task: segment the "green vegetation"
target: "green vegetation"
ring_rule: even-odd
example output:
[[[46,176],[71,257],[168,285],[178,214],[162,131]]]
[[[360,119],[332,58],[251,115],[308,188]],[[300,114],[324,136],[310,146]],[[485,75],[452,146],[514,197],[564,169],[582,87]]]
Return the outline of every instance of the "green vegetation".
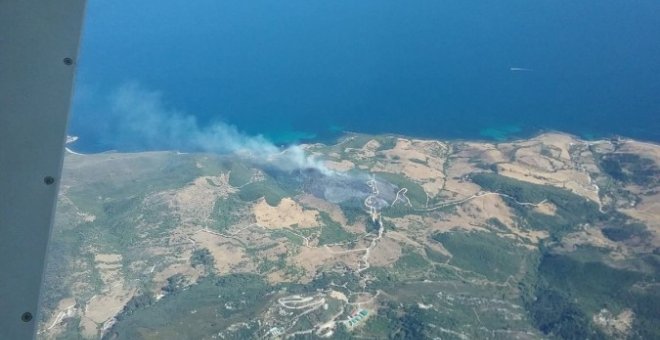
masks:
[[[191,256],[190,262],[193,267],[203,266],[208,272],[212,271],[215,262],[213,257],[208,249],[204,248],[194,250]]]
[[[606,227],[601,230],[604,235],[609,239],[613,241],[624,241],[632,238],[633,237],[644,238],[650,236],[650,234],[645,225],[638,223],[632,223],[628,225],[614,226],[610,226]]]
[[[168,295],[157,302],[147,303],[149,299],[142,301],[141,299],[134,304],[131,313],[126,313],[112,328],[105,336],[109,339],[169,338],[171,339],[200,338],[226,330],[231,324],[248,320],[253,320],[256,315],[267,306],[270,299],[269,292],[270,288],[259,276],[250,274],[235,274],[227,276],[204,278],[194,285],[173,295]],[[251,327],[252,331],[256,331],[257,327]]]
[[[283,230],[275,230],[271,231],[271,237],[274,238],[285,238],[289,241],[286,242],[290,242],[293,244],[298,246],[302,246],[304,243],[303,239],[301,237],[290,232],[285,229],[281,229]]]
[[[571,302],[567,296],[559,291],[547,288],[540,288],[536,293],[536,299],[528,307],[530,313],[538,328],[546,335],[554,335],[563,339],[578,339],[601,338],[603,336],[590,327],[589,320],[583,311],[580,310],[576,304]]]
[[[216,176],[221,173],[226,173],[230,168],[230,164],[227,159],[227,156],[220,155],[211,153],[201,154],[191,155],[195,160],[195,166],[200,170],[200,176]]]
[[[374,138],[380,143],[380,145],[377,150],[377,151],[381,151],[393,149],[396,146],[397,138],[393,136],[379,136]]]
[[[525,258],[530,256],[530,252],[523,247],[515,245],[512,240],[500,237],[496,233],[482,232],[448,232],[435,234],[432,238],[441,243],[453,256],[450,261],[450,264],[481,274],[493,280],[503,281],[512,275],[516,275],[520,269],[525,263]]]
[[[162,291],[168,293],[173,294],[177,293],[183,289],[186,285],[187,283],[187,279],[181,274],[176,274],[166,279],[168,280],[167,281],[166,285],[162,288]]]
[[[397,229],[397,228],[394,222],[393,223],[390,219],[384,218],[381,219],[385,231],[391,230],[393,231]],[[369,229],[369,227],[367,227],[368,229]]]
[[[387,306],[385,314],[385,319],[388,320],[387,330],[386,334],[388,339],[420,339],[427,338],[425,331],[425,322],[427,319],[424,313],[425,312],[415,305],[410,306],[400,307],[390,302]],[[370,327],[378,326],[383,321],[377,322],[376,325],[370,323]]]
[[[614,269],[600,262],[582,262],[566,256],[554,255],[544,255],[539,268],[539,272],[550,286],[579,298],[580,306],[591,313],[596,312],[606,306],[603,301],[608,301],[609,308],[621,309],[619,303],[627,302],[625,299],[631,286],[642,278],[641,273]]]
[[[368,215],[361,200],[355,198],[348,200],[338,203],[347,220],[348,224],[354,224],[360,220],[366,218]]]
[[[144,253],[140,247],[146,238],[164,232],[178,225],[179,219],[163,203],[159,194],[183,187],[204,173],[196,166],[198,159],[205,167],[216,160],[202,161],[200,155],[177,155],[165,151],[140,154],[110,154],[88,155],[73,163],[65,162],[66,198],[71,200],[58,203],[57,226],[53,232],[45,278],[48,288],[44,290],[43,303],[45,308],[41,315],[48,315],[61,299],[72,296],[69,288],[82,281],[88,284],[74,295],[81,300],[92,298],[104,286],[94,262],[93,254],[89,250],[92,244],[95,251],[122,254],[124,267],[121,273],[127,279],[136,278],[139,274],[133,273],[128,265],[137,260],[144,260]],[[94,220],[81,221],[79,213],[93,216]]]
[[[254,172],[255,171],[243,163],[235,160],[232,160],[228,166],[231,172],[229,178],[229,184],[235,187],[239,187],[244,185],[250,182]]]
[[[388,208],[381,211],[382,216],[387,217],[393,218],[402,217],[408,215],[417,214],[414,209],[413,209],[407,205],[402,204],[398,204],[396,205]]]
[[[388,337],[388,333],[390,329],[390,322],[385,316],[375,315],[369,318],[364,324],[360,330],[361,333],[370,335],[377,338],[384,339]]]
[[[320,212],[321,219],[323,223],[323,225],[321,229],[321,233],[319,237],[318,244],[323,245],[352,241],[356,239],[357,235],[346,231],[339,223],[331,219],[329,215],[324,212]]]
[[[498,219],[496,218],[490,218],[486,220],[486,223],[491,227],[501,232],[508,231],[509,229],[507,226]]]
[[[224,231],[235,225],[248,223],[250,203],[264,196],[268,204],[277,205],[283,197],[296,197],[301,178],[264,168],[264,181],[250,183],[257,170],[234,159],[209,155],[170,155],[162,153],[134,164],[133,158],[109,167],[108,156],[99,157],[99,164],[83,172],[72,167],[72,184],[66,194],[71,200],[58,209],[58,228],[54,233],[46,276],[49,287],[43,297],[46,318],[63,298],[74,296],[81,306],[109,285],[101,279],[107,274],[86,245],[93,245],[93,252],[122,254],[122,266],[117,275],[137,286],[139,293],[126,304],[106,338],[126,339],[145,338],[202,338],[218,334],[218,338],[258,338],[269,321],[284,322],[287,316],[278,315],[274,299],[291,294],[322,294],[330,289],[343,292],[352,303],[358,301],[358,292],[377,294],[367,321],[351,331],[340,325],[334,338],[422,339],[427,338],[501,338],[536,335],[534,326],[548,337],[597,339],[604,336],[593,323],[593,315],[605,307],[615,315],[629,308],[634,312],[632,338],[659,338],[660,294],[657,290],[660,249],[649,255],[649,231],[643,224],[617,212],[600,213],[598,205],[564,189],[532,184],[491,173],[474,174],[470,178],[484,189],[512,196],[503,200],[513,209],[516,227],[548,230],[551,237],[534,250],[520,244],[520,239],[502,237],[497,233],[510,233],[509,227],[496,218],[487,219],[485,225],[491,232],[452,231],[434,234],[424,241],[429,229],[422,221],[394,226],[391,217],[413,214],[435,219],[447,218],[456,205],[421,213],[402,204],[383,210],[385,228],[422,244],[414,249],[392,232],[388,241],[404,246],[401,256],[392,265],[380,266],[373,257],[370,268],[356,274],[353,266],[339,261],[322,263],[310,273],[290,256],[299,254],[304,241],[297,234],[317,240],[319,246],[344,242],[347,250],[363,247],[366,242],[352,242],[359,238],[321,211],[322,227],[267,230],[249,228],[235,235],[244,246],[255,274],[213,275],[214,259],[208,249],[194,249],[189,260],[192,267],[208,269],[198,283],[180,273],[169,277],[161,291],[153,292],[151,266],[160,273],[192,248],[187,241],[172,243],[171,230],[181,223],[176,210],[170,209],[171,189],[182,189],[199,175],[214,176],[231,169],[230,184],[241,188],[238,193],[215,201],[211,214],[187,224]],[[625,191],[620,184],[655,185],[659,174],[656,166],[635,155],[610,154],[601,156],[598,163],[613,180],[604,180],[615,190]],[[568,252],[567,247],[558,248],[564,235],[586,225],[600,229],[605,237],[628,249],[626,260],[613,260],[612,250],[585,245]],[[291,331],[309,329],[344,309],[343,320],[351,311],[342,301],[327,297],[328,306],[303,315]],[[408,189],[407,196],[420,211],[427,201],[421,185],[400,174],[378,173],[376,177]],[[369,218],[361,199],[339,203],[350,225]],[[514,201],[535,203],[545,200],[558,207],[555,216],[544,215]],[[383,150],[394,146],[396,138],[359,136],[350,143],[358,147],[375,137]],[[278,269],[289,282],[271,286],[264,281],[265,276]],[[77,338],[79,321],[73,317],[61,334],[65,338]],[[445,256],[428,242],[440,242],[453,256]],[[298,282],[304,274],[314,274],[311,283]],[[557,150],[543,148],[542,155],[550,156]],[[172,251],[164,255],[157,251],[171,245]],[[431,200],[430,205],[439,204],[446,195]],[[375,231],[375,225],[366,222],[366,232]],[[80,213],[95,215],[84,222]],[[332,150],[341,153],[346,144]],[[349,255],[358,259],[362,252]],[[328,149],[317,146],[318,153]],[[161,300],[153,298],[166,292]],[[209,178],[208,185],[218,185]],[[298,338],[315,338],[308,334]],[[480,164],[486,170],[492,165]]]
[[[411,162],[419,164],[428,166],[428,162],[427,160],[423,160],[412,158],[408,160],[412,161]]]
[[[105,225],[103,230],[106,234],[105,239],[116,246],[117,249],[122,249],[134,244],[137,242],[137,236],[135,232],[136,219],[142,197],[137,197],[121,198],[106,202],[102,204],[103,212],[95,226],[101,224]]]
[[[340,340],[344,340],[353,339],[350,332],[349,332],[344,324],[338,324],[335,331],[333,335],[333,339]]]
[[[299,224],[294,224],[289,227],[284,229],[289,230],[290,230],[296,234],[298,234],[308,238],[317,235],[321,232],[322,227],[313,227],[301,228],[297,225]]]
[[[657,186],[660,182],[660,170],[652,159],[640,157],[639,155],[627,153],[609,153],[601,156],[599,160],[601,169],[615,180],[625,183],[631,183],[642,186],[648,187]]]
[[[370,218],[367,218],[365,222],[365,232],[370,233],[377,233],[380,228],[380,223],[379,225],[378,221],[374,221]],[[383,225],[386,229],[385,223],[383,221]],[[393,226],[391,223],[388,225]]]
[[[517,212],[518,217],[522,218],[523,225],[530,228],[547,230],[556,238],[576,229],[581,223],[592,223],[603,220],[607,217],[600,213],[597,204],[591,201],[565,190],[551,186],[533,184],[490,173],[476,173],[471,176],[471,180],[486,190],[509,195],[519,202],[537,203],[546,200],[557,207],[556,214],[551,216],[539,213],[528,207],[517,204],[509,199],[503,198],[505,202]]]
[[[142,309],[147,308],[157,301],[156,300],[153,295],[148,292],[143,292],[137,295],[136,295],[129,300],[124,306],[122,310],[115,318],[120,321],[132,315],[136,312],[138,312]]]
[[[348,148],[359,149],[363,148],[368,142],[372,140],[376,140],[380,145],[376,151],[380,151],[392,149],[396,143],[396,137],[389,135],[379,135],[375,136],[371,135],[356,134],[352,134],[346,137],[340,145],[342,153],[344,149]]]
[[[84,168],[69,174],[77,183],[69,191],[69,196],[76,206],[95,214],[101,213],[98,204],[101,202],[98,197],[107,198],[123,198],[137,196],[145,196],[151,193],[182,187],[201,175],[200,171],[195,165],[196,160],[194,156],[183,155],[173,158],[163,154],[149,155],[132,159],[124,159],[113,161],[93,163],[93,160]],[[107,158],[107,156],[96,155],[92,157]],[[115,179],[121,175],[121,180]]]
[[[375,175],[377,179],[382,179],[394,185],[398,188],[407,188],[406,196],[410,199],[412,204],[416,207],[423,206],[426,202],[427,195],[421,185],[400,174],[396,174],[381,172],[376,172]],[[387,209],[383,212],[385,213],[393,209]]]
[[[292,195],[282,188],[274,181],[269,178],[263,181],[255,182],[246,185],[241,188],[238,194],[239,198],[243,201],[251,202],[263,197],[269,205],[274,206],[278,205],[282,198]]]
[[[46,311],[53,310],[57,307],[59,301],[64,298],[70,295],[70,288],[73,283],[73,279],[69,273],[72,269],[69,259],[73,258],[82,246],[83,242],[83,235],[79,230],[72,229],[62,231],[54,230],[53,236],[49,245],[48,260],[44,274],[44,278],[45,282],[56,282],[60,284],[47,285],[48,289],[43,289],[42,296],[42,306]],[[83,228],[89,223],[84,223],[80,226]],[[47,313],[41,313],[42,317]]]
[[[572,253],[567,255],[545,254],[541,260],[536,278],[528,277],[527,282],[535,282],[531,284],[525,282],[521,283],[523,299],[535,325],[546,334],[551,334],[561,338],[602,338],[603,334],[592,324],[590,316],[605,308],[616,315],[626,308],[632,309],[635,316],[633,327],[634,331],[633,338],[647,339],[660,337],[660,330],[655,325],[660,314],[657,308],[660,304],[660,292],[653,289],[639,289],[648,283],[657,281],[657,275],[612,268],[601,262],[585,260],[591,258],[597,259],[599,256],[576,255]],[[599,252],[595,247],[584,251]]]
[[[432,273],[434,278],[438,279],[447,280],[453,280],[457,281],[461,280],[461,281],[469,277],[469,272],[459,274],[457,269],[455,267],[445,266],[447,265],[434,264],[434,270]],[[479,274],[474,273],[472,276],[477,277]]]
[[[349,136],[348,136],[341,145],[342,149],[349,148],[355,148],[353,149],[363,148],[367,142],[369,142],[374,137],[367,135],[353,134]]]
[[[275,270],[282,269],[286,267],[286,255],[282,254],[278,256],[277,260],[275,260],[263,259],[259,264],[257,268],[257,272],[261,274],[271,272],[269,271]]]
[[[415,338],[426,339],[438,338],[449,339],[471,338],[475,339],[490,338],[516,338],[514,332],[529,332],[532,328],[523,310],[517,307],[520,302],[514,290],[507,287],[469,283],[455,278],[429,278],[429,280],[412,280],[408,277],[398,277],[396,282],[384,287],[378,287],[388,294],[388,299],[382,302],[378,309],[356,335],[367,337],[372,336],[379,339],[387,338],[391,333],[393,338],[405,338],[403,334],[417,330]],[[500,334],[493,336],[492,330],[509,330],[513,333]],[[415,327],[417,321],[422,327]],[[413,319],[406,322],[406,318]],[[391,326],[384,327],[386,323]]]
[[[324,289],[333,284],[335,290],[341,290],[342,286],[346,289],[345,294],[349,291],[360,291],[359,279],[357,276],[349,274],[342,274],[331,271],[322,271],[316,276],[314,278],[312,282],[306,285],[293,285],[289,286],[298,288],[289,288],[290,293],[300,293],[313,292],[319,289]]]
[[[430,260],[437,263],[444,263],[448,261],[451,258],[437,251],[435,251],[428,247],[425,247],[425,251],[426,255],[429,259]]]
[[[216,200],[211,214],[211,218],[213,221],[213,227],[219,231],[223,231],[236,224],[248,213],[244,202],[239,200],[234,197],[224,198],[221,197]]]
[[[394,270],[401,272],[410,272],[423,271],[429,268],[430,264],[424,257],[411,249],[405,251],[403,255],[394,263]]]

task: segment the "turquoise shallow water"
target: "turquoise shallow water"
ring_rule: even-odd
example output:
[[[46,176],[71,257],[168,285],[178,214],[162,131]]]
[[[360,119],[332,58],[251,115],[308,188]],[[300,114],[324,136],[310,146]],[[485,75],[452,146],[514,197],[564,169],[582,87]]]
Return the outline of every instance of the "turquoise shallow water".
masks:
[[[126,82],[134,81],[149,89],[161,92],[163,106],[194,116],[202,127],[218,121],[229,123],[248,134],[261,134],[280,144],[312,140],[331,140],[346,131],[407,134],[421,137],[501,140],[528,136],[543,130],[561,130],[591,139],[618,135],[660,142],[660,21],[660,2],[653,0],[628,1],[618,0],[565,1],[561,0],[511,0],[480,2],[422,0],[410,2],[388,0],[278,1],[136,1],[120,0],[115,1],[90,1],[79,65],[78,88],[69,132],[82,137],[77,145],[82,151],[166,147],[144,142],[141,134],[120,133],[103,99]]]
[[[514,125],[511,126],[491,127],[480,130],[479,134],[482,136],[492,140],[499,141],[504,141],[510,138],[516,134],[521,132],[520,128]]]

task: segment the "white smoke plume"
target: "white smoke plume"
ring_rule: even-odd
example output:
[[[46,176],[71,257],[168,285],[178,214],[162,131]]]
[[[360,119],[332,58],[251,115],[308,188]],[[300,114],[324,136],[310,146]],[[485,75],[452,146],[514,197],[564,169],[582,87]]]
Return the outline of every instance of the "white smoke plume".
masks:
[[[169,150],[209,152],[222,154],[237,153],[256,162],[272,165],[287,171],[298,169],[315,168],[327,174],[332,173],[322,163],[311,156],[306,155],[303,149],[296,145],[285,148],[279,148],[262,136],[251,136],[241,132],[235,126],[224,123],[215,123],[208,126],[201,126],[195,117],[167,106],[164,101],[161,93],[147,89],[135,82],[130,82],[123,85],[101,101],[89,99],[89,93],[83,93],[87,101],[95,102],[93,109],[97,112],[94,116],[94,120],[86,122],[87,128],[102,130],[98,134],[104,144],[135,150]]]

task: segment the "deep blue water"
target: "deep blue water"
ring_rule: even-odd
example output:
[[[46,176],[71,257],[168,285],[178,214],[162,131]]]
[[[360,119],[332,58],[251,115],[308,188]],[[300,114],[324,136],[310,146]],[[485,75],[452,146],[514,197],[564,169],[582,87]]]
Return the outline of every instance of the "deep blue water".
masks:
[[[108,93],[129,80],[161,92],[166,105],[194,115],[205,125],[218,120],[233,124],[249,134],[265,134],[280,144],[306,138],[326,140],[345,130],[372,133],[394,133],[424,137],[497,139],[526,136],[542,130],[561,130],[589,138],[618,135],[660,142],[660,0],[511,0],[489,1],[443,0],[402,1],[382,0],[278,0],[112,1],[90,0],[79,64],[78,90],[69,132],[81,136],[80,149],[87,150],[111,148],[112,140],[99,141],[105,115],[99,104],[85,98],[85,92]],[[511,71],[512,66],[533,71]]]

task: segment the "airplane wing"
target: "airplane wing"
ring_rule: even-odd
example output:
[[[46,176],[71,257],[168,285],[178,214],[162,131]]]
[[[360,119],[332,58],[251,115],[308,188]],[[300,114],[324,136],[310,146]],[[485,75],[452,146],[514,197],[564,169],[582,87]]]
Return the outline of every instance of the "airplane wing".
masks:
[[[38,310],[45,255],[51,229],[62,164],[66,130],[85,4],[85,0],[1,0],[0,5],[0,339],[34,339],[39,316]]]

